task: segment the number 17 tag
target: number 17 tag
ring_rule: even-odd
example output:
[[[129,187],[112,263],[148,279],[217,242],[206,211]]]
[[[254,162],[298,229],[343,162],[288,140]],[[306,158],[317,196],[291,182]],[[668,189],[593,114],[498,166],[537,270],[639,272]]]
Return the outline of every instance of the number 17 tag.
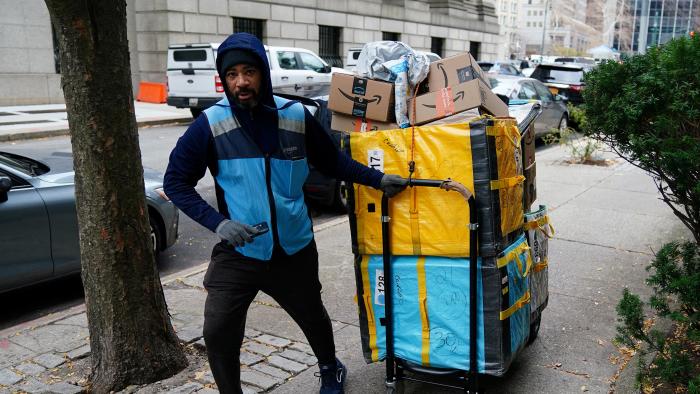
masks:
[[[380,149],[371,149],[367,151],[368,157],[368,166],[377,170],[384,172],[384,151]]]

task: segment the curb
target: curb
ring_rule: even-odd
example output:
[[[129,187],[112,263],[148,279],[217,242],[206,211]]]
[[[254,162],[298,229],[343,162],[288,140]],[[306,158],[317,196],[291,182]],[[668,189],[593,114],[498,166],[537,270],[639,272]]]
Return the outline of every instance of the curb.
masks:
[[[60,136],[65,136],[70,134],[70,128],[60,128],[53,130],[22,131],[6,134],[0,134],[0,142],[5,142],[53,137]],[[192,120],[192,118],[179,118],[155,120],[137,122],[137,127],[144,127],[160,125],[174,125],[189,124]]]

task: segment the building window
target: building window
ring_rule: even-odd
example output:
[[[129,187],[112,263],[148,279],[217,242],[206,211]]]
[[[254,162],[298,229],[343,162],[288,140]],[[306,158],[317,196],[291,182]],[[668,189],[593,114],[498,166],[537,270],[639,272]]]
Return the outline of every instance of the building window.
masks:
[[[243,18],[237,17],[233,17],[233,33],[237,33],[244,32],[249,33],[255,36],[262,41],[263,39],[264,20],[258,19]]]
[[[60,49],[59,44],[53,24],[52,23],[52,27],[51,32],[52,32],[53,50],[54,62],[55,68],[55,72],[60,75]]]
[[[387,41],[400,41],[400,33],[392,32],[382,32],[382,40]]]
[[[440,37],[431,37],[431,52],[432,52],[440,56],[440,57],[444,57],[443,51],[444,43],[445,39]]]
[[[336,67],[343,67],[342,59],[340,55],[340,46],[341,28],[339,27],[319,25],[319,54],[329,65]]]
[[[531,27],[531,22],[527,21],[529,22],[526,22],[526,27]]]
[[[472,41],[471,40],[469,48],[469,51],[474,58],[474,59],[479,60],[480,44],[480,42]]]

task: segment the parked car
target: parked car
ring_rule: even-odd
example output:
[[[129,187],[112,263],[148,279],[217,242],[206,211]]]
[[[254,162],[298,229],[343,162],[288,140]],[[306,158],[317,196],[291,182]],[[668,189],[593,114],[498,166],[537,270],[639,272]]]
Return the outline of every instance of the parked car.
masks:
[[[224,93],[224,87],[216,69],[216,58],[219,44],[215,43],[205,44],[178,44],[169,46],[167,58],[167,79],[168,91],[167,104],[180,108],[189,108],[194,118],[205,109],[220,100]],[[331,67],[314,52],[301,48],[265,46],[270,66],[270,73],[273,90],[277,93],[293,94],[310,97],[320,95],[329,86],[332,72],[346,72],[342,69]]]
[[[509,61],[498,61],[494,62],[482,61],[477,61],[482,70],[491,74],[505,75],[518,76],[522,76],[521,72]]]
[[[0,293],[14,289],[80,272],[80,258],[77,217],[75,202],[75,188],[71,154],[55,153],[47,157],[33,158],[9,152],[0,152]],[[159,252],[174,244],[177,238],[179,214],[177,209],[162,191],[162,175],[152,170],[144,169],[144,177],[147,203],[154,253]]]
[[[537,79],[547,86],[552,93],[561,95],[574,105],[582,104],[583,100],[581,93],[585,86],[583,79],[584,75],[588,68],[584,65],[576,64],[538,64],[531,75],[531,78]]]
[[[566,104],[566,100],[560,95],[553,95],[546,86],[539,81],[531,78],[514,77],[504,76],[500,76],[490,78],[491,86],[494,93],[508,97],[511,104],[517,102],[517,100],[536,100],[541,103],[542,111],[540,115],[535,121],[535,135],[540,136],[548,133],[553,129],[563,130],[568,126],[569,115]]]

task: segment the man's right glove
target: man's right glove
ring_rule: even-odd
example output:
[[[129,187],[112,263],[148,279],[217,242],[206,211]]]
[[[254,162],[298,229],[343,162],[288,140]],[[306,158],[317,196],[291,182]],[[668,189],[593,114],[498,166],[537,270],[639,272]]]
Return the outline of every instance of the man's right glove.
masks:
[[[216,231],[217,235],[222,239],[228,241],[235,246],[241,247],[247,242],[252,242],[253,240],[252,235],[256,234],[256,230],[251,226],[228,219],[225,219],[217,226]]]
[[[381,180],[379,188],[381,190],[390,198],[394,196],[405,189],[408,184],[408,180],[397,175],[391,174],[384,174]]]

